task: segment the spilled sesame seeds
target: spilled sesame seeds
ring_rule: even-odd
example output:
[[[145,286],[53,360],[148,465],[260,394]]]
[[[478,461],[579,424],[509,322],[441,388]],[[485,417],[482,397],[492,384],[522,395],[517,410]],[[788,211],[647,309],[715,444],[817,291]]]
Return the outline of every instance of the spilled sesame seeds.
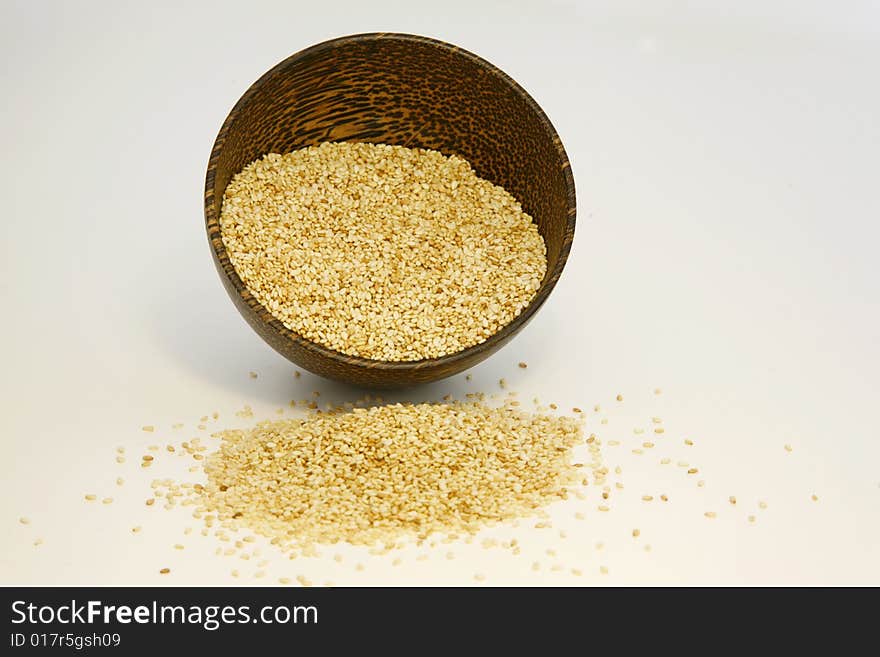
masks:
[[[408,537],[422,539],[433,533],[463,532],[471,535],[483,526],[514,518],[533,515],[540,507],[565,498],[583,477],[572,463],[571,450],[583,441],[580,423],[572,418],[529,414],[510,407],[493,408],[474,402],[442,404],[392,405],[356,409],[332,415],[316,414],[305,420],[282,420],[258,423],[253,429],[220,432],[220,449],[205,460],[206,483],[198,488],[161,482],[157,490],[171,494],[172,506],[182,497],[191,500],[199,513],[215,515],[221,526],[230,530],[247,528],[271,539],[281,550],[308,550],[317,544],[343,541],[367,546]],[[592,479],[603,481],[604,471],[595,453]]]

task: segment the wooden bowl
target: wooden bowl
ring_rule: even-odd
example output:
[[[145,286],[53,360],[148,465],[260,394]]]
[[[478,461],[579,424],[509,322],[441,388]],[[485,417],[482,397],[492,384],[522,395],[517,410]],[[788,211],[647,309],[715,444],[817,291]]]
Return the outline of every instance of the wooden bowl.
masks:
[[[294,54],[267,72],[246,91],[224,121],[211,152],[205,183],[205,222],[214,260],[227,291],[243,317],[264,340],[293,363],[322,376],[364,386],[391,387],[434,381],[460,372],[487,358],[520,331],[546,300],[563,270],[573,239],[576,213],[574,183],[566,153],[554,128],[537,103],[510,77],[478,56],[452,45],[424,37],[404,34],[372,33],[332,39]],[[467,158],[479,176],[503,187],[520,201],[524,210],[534,217],[547,246],[548,271],[534,299],[514,320],[484,342],[449,356],[408,362],[385,362],[346,355],[302,338],[270,314],[246,288],[231,263],[221,238],[219,219],[224,190],[232,177],[249,163],[270,152],[283,153],[327,141],[359,141],[427,148]]]

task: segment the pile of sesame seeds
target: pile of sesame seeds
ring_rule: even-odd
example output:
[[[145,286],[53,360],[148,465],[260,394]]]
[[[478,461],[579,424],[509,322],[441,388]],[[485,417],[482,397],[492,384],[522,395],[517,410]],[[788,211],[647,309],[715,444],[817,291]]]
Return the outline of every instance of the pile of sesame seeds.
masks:
[[[330,142],[281,155],[271,153],[245,167],[226,187],[220,219],[222,239],[237,273],[255,298],[288,328],[307,339],[348,355],[386,361],[412,361],[452,354],[485,341],[520,314],[534,297],[546,273],[546,246],[533,221],[515,198],[502,188],[478,177],[466,160],[434,151],[379,144]]]
[[[235,559],[231,577],[263,579],[278,567],[277,583],[313,585],[312,559],[296,561],[301,573],[294,578],[285,563],[298,557],[319,558],[330,544],[354,557],[351,572],[363,572],[373,559],[394,551],[391,566],[437,558],[467,565],[474,545],[503,552],[531,573],[606,577],[616,572],[623,539],[642,554],[654,554],[658,518],[674,505],[707,529],[734,521],[753,528],[770,508],[769,501],[699,478],[713,469],[711,463],[694,464],[704,438],[686,437],[654,412],[636,417],[624,409],[624,395],[611,396],[610,404],[570,408],[571,418],[554,414],[562,405],[531,398],[531,412],[522,411],[527,402],[502,378],[495,393],[468,392],[460,402],[445,394],[442,403],[389,405],[380,397],[368,395],[355,401],[327,401],[318,390],[275,411],[286,418],[236,430],[217,431],[220,412],[203,415],[191,425],[201,433],[166,442],[161,425],[139,425],[144,441],[131,456],[132,447],[116,446],[115,498],[100,490],[79,491],[79,498],[95,511],[125,505],[131,481],[151,482],[151,496],[136,499],[141,510],[154,516],[158,509],[184,511],[197,521],[182,528],[184,537],[167,542],[168,554],[150,568],[163,577],[174,577],[190,557],[190,540],[211,540],[216,556]],[[39,517],[20,516],[17,521],[36,549],[45,550]],[[124,529],[137,542],[152,534],[150,523],[131,524]],[[609,534],[606,520],[623,512],[631,522]],[[494,582],[492,567],[470,572],[474,583]],[[806,492],[800,501],[818,507],[820,496]],[[442,434],[459,432],[471,426],[471,441]],[[445,468],[455,475],[441,487],[437,474]],[[235,415],[247,421],[256,413],[247,405]],[[786,442],[779,451],[792,460],[796,446]],[[417,437],[414,464],[407,441],[402,436]],[[178,421],[169,427],[175,433],[187,426]],[[332,560],[341,565],[344,557],[338,550]],[[480,435],[482,428],[498,437]],[[496,432],[499,421],[508,431]]]
[[[186,486],[165,479],[156,486],[170,507],[180,503],[195,506],[195,513],[222,537],[243,528],[268,538],[278,548],[307,555],[319,544],[392,545],[407,539],[422,541],[433,535],[473,534],[483,528],[504,521],[538,514],[548,504],[567,498],[582,486],[604,482],[605,473],[597,446],[588,446],[589,463],[574,463],[573,448],[584,443],[581,422],[573,418],[523,412],[508,404],[495,408],[479,401],[384,405],[332,413],[315,413],[305,419],[264,421],[249,429],[220,432],[221,447],[204,461],[205,483]]]

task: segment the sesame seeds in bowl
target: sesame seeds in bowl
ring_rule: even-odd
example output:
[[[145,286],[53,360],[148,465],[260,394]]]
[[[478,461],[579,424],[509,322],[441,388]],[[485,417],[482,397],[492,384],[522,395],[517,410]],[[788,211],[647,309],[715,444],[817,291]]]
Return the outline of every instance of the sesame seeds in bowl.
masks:
[[[534,297],[546,272],[546,246],[533,220],[506,190],[478,177],[464,159],[428,150],[376,144],[327,143],[281,155],[272,153],[246,166],[226,187],[220,220],[222,239],[238,275],[257,300],[287,328],[312,341],[349,356],[390,362],[415,361],[446,356],[481,343],[515,318]]]

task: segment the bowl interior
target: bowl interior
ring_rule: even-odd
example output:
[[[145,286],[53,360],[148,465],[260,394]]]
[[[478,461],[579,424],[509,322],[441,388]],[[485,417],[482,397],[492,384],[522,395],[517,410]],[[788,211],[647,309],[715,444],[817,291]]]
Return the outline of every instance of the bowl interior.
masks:
[[[427,148],[466,158],[480,176],[510,191],[536,221],[547,247],[548,271],[535,299],[513,323],[524,323],[544,300],[560,274],[573,236],[575,208],[574,187],[564,150],[550,122],[534,101],[509,77],[485,61],[454,46],[423,37],[392,34],[366,34],[327,41],[292,56],[268,72],[249,89],[230,114],[214,147],[207,182],[206,210],[209,234],[217,235],[223,193],[231,178],[247,164],[270,152],[282,153],[327,141],[359,141]],[[213,238],[215,252],[224,248]],[[486,342],[471,349],[490,347]]]

